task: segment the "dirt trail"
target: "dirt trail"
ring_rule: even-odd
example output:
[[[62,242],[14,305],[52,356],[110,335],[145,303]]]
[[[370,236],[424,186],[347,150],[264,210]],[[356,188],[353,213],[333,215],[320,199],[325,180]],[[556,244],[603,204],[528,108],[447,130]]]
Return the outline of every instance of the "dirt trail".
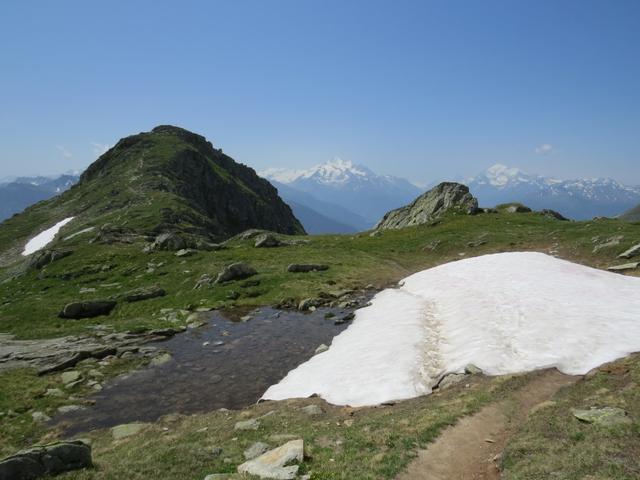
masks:
[[[488,405],[474,415],[464,418],[455,425],[448,428],[426,449],[420,451],[418,457],[411,463],[406,471],[397,477],[397,480],[500,480],[500,473],[494,460],[503,450],[509,437],[525,420],[533,407],[551,398],[560,388],[576,381],[577,377],[566,376],[554,369],[545,371],[505,400]]]

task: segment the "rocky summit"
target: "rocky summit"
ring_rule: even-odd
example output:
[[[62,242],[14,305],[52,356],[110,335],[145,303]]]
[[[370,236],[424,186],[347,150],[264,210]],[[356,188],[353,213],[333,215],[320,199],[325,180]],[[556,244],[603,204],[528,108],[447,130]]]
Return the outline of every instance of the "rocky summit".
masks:
[[[443,182],[420,196],[409,205],[390,211],[376,224],[375,229],[398,229],[428,223],[440,217],[448,211],[453,210],[465,213],[474,213],[478,207],[478,201],[469,191],[467,186],[452,182]]]
[[[66,228],[78,231],[94,227],[97,243],[131,243],[142,238],[153,239],[162,234],[177,232],[192,236],[192,241],[199,239],[210,241],[222,240],[250,228],[259,228],[285,234],[304,234],[303,227],[269,182],[258,176],[254,170],[233,160],[202,136],[174,126],[159,126],[150,131],[123,138],[87,168],[76,185],[53,199],[41,202],[5,222],[3,229],[18,249],[28,239],[62,219],[73,217],[73,223]]]

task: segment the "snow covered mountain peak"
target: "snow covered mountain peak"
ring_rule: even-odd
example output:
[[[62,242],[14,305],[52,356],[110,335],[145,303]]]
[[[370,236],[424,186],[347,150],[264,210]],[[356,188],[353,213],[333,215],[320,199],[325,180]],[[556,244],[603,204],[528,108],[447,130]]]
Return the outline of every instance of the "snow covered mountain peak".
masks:
[[[481,204],[490,206],[506,202],[519,201],[535,209],[552,208],[571,218],[584,219],[599,215],[606,216],[614,216],[640,201],[640,186],[625,186],[610,178],[594,178],[560,179],[525,172],[517,168],[496,164],[466,182],[472,193],[480,200]]]
[[[264,177],[286,184],[292,184],[298,180],[307,179],[312,179],[319,183],[330,185],[339,185],[349,183],[352,179],[357,178],[363,179],[377,176],[372,171],[365,167],[360,165],[356,165],[350,161],[337,157],[324,163],[305,170],[298,170],[278,168],[270,168],[260,173]]]

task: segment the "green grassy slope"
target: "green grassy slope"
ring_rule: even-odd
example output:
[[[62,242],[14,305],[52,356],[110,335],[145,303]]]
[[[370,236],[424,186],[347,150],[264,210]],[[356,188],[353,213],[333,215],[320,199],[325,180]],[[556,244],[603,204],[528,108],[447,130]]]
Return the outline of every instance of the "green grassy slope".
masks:
[[[91,233],[83,234],[66,241],[59,241],[57,246],[72,249],[73,254],[51,264],[41,271],[32,271],[13,277],[19,269],[16,265],[0,269],[0,332],[14,333],[23,339],[83,332],[88,326],[100,323],[113,324],[118,330],[165,325],[158,314],[164,308],[231,307],[235,306],[274,304],[289,298],[297,300],[347,289],[361,288],[370,284],[380,289],[409,274],[442,263],[470,256],[503,251],[533,250],[552,253],[561,257],[598,268],[604,268],[616,262],[617,254],[640,240],[640,226],[615,220],[602,220],[587,222],[562,222],[534,213],[521,214],[483,214],[475,216],[453,215],[434,225],[382,232],[372,236],[368,233],[303,237],[308,243],[269,249],[255,249],[252,240],[230,242],[226,250],[199,253],[182,259],[169,252],[142,253],[144,242],[106,245],[90,243]],[[157,285],[167,290],[167,296],[131,304],[120,303],[112,315],[88,320],[63,320],[56,317],[62,306],[71,301],[107,298],[135,288]],[[237,261],[246,261],[258,269],[260,285],[243,289],[237,282],[194,290],[197,280],[204,274],[215,276],[224,266]],[[331,266],[328,271],[294,275],[285,271],[288,263],[325,263]],[[612,237],[622,237],[618,245],[596,249]],[[94,293],[79,294],[82,288],[96,288]],[[63,236],[72,230],[65,227]]]

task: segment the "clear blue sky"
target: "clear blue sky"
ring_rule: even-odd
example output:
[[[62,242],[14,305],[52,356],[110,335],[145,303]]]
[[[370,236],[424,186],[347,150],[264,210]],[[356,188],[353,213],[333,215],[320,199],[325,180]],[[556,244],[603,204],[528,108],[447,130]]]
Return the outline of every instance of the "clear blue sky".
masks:
[[[525,1],[284,0],[172,1],[54,1],[4,0],[0,8],[0,176],[56,172],[87,167],[104,145],[113,145],[119,138],[169,122],[203,134],[236,159],[259,170],[270,166],[305,167],[337,156],[367,165],[378,172],[400,175],[419,182],[472,174],[498,162],[560,177],[610,176],[628,183],[640,183],[640,1],[535,0]]]

